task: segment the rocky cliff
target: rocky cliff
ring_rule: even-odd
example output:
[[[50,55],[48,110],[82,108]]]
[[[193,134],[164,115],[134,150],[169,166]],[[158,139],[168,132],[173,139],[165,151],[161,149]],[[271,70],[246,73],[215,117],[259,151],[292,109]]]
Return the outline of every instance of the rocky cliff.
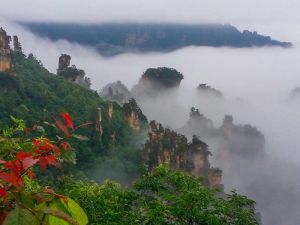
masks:
[[[124,111],[125,115],[125,119],[128,123],[131,128],[135,130],[140,130],[140,129],[143,124],[143,123],[147,123],[147,119],[145,115],[144,115],[142,111],[137,104],[135,100],[133,98],[128,101],[130,102],[125,103],[123,106]]]
[[[154,168],[160,164],[165,164],[174,169],[182,170],[197,176],[202,176],[204,184],[213,188],[223,188],[221,184],[222,175],[222,171],[216,168],[212,168],[209,162],[210,151],[208,149],[208,145],[202,141],[195,135],[194,135],[190,143],[184,135],[183,135],[164,127],[155,121],[150,121],[150,131],[148,135],[148,139],[144,145],[143,156],[144,161],[150,169]]]
[[[123,104],[129,101],[132,97],[132,95],[128,89],[121,81],[117,81],[117,82],[110,83],[103,87],[101,91],[99,92],[100,96],[106,99],[107,99],[118,102],[118,103]]]
[[[4,72],[9,71],[12,67],[11,50],[9,45],[11,40],[11,37],[7,35],[6,31],[2,28],[0,28],[0,72]]]
[[[211,97],[215,97],[221,99],[225,98],[224,97],[222,93],[218,90],[206,84],[199,84],[197,88],[197,93],[201,95],[203,95]]]
[[[58,68],[57,71],[57,75],[64,77],[67,80],[76,83],[85,88],[89,89],[91,85],[91,83],[90,78],[86,77],[85,75],[85,71],[81,69],[77,69],[75,65],[70,66],[71,58],[72,57],[66,54],[62,54],[59,58]]]
[[[211,120],[207,118],[199,112],[199,110],[192,107],[190,113],[190,117],[186,124],[178,130],[189,137],[190,137],[194,134],[201,136],[206,142],[210,143],[214,143],[214,150],[217,154],[216,158],[219,158],[224,161],[228,161],[233,155],[237,156],[241,155],[244,157],[253,158],[262,156],[264,153],[265,143],[265,139],[263,134],[256,128],[248,124],[244,125],[234,125],[233,118],[230,114],[225,116],[221,127],[215,127]]]

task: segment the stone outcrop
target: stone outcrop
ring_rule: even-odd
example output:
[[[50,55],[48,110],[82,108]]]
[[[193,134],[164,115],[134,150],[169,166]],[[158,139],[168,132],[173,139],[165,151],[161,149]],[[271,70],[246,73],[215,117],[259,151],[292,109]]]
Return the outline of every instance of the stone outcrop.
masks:
[[[140,130],[141,126],[141,123],[145,123],[147,122],[147,118],[143,115],[142,111],[139,107],[134,99],[130,99],[129,102],[124,104],[123,107],[125,114],[125,119],[128,123],[131,128],[135,130]]]
[[[22,48],[21,44],[18,39],[18,36],[14,35],[16,36],[13,36],[13,42],[14,52],[18,53],[22,53]]]
[[[159,123],[154,122],[156,121],[150,121],[150,131],[148,135],[148,139],[145,144],[143,150],[143,159],[147,166],[151,169],[155,167],[160,164],[166,164],[172,168],[185,171],[190,173],[194,175],[203,177],[203,183],[210,187],[214,187],[221,186],[221,177],[216,175],[212,172],[216,169],[210,167],[209,158],[211,154],[206,143],[202,142],[198,137],[194,135],[191,142],[188,142],[188,139],[183,135],[164,127]],[[220,172],[218,175],[222,175]]]
[[[160,93],[159,92],[177,88],[179,87],[182,80],[184,78],[182,74],[175,69],[171,68],[164,67],[161,67],[157,68],[150,68],[145,71],[139,81],[138,84],[133,87],[132,92],[134,96],[138,96],[142,95],[147,96],[156,96]]]
[[[233,117],[227,114],[224,119],[223,124],[219,129],[224,140],[223,144],[224,148],[231,154],[239,155],[243,155],[245,157],[259,157],[263,155],[265,151],[264,152],[265,146],[265,138],[263,134],[258,130],[254,127],[249,124],[243,125],[235,125],[233,122]]]
[[[109,120],[111,120],[113,116],[113,103],[109,102],[108,107],[108,114]]]
[[[7,35],[6,31],[2,28],[0,28],[0,72],[4,72],[9,71],[12,67],[11,50],[9,45],[11,40],[11,37]]]
[[[206,137],[207,135],[211,135],[215,132],[214,127],[212,120],[211,120],[207,118],[202,114],[200,113],[199,109],[197,109],[194,107],[193,106],[190,110],[189,119],[183,127],[179,129],[179,132],[184,133],[187,137],[191,137],[195,134],[196,134],[201,137]]]
[[[72,57],[66,54],[62,54],[59,58],[59,62],[57,71],[57,75],[64,77],[67,80],[76,83],[81,86],[88,89],[90,88],[91,84],[90,78],[86,77],[85,75],[85,71],[80,69],[77,69],[75,65],[70,66],[71,58]]]
[[[62,54],[59,58],[59,62],[57,72],[58,76],[59,75],[66,69],[70,66],[71,58],[71,56],[66,54]]]
[[[206,84],[199,84],[197,88],[198,95],[199,94],[204,94],[206,96],[217,97],[215,98],[223,99],[224,97],[222,93],[218,90],[209,86]]]
[[[198,109],[191,108],[190,117],[186,124],[181,128],[178,131],[189,137],[195,134],[202,137],[206,142],[214,144],[214,150],[218,152],[216,158],[220,158],[220,161],[223,163],[227,162],[231,159],[233,155],[242,155],[249,158],[261,157],[264,153],[265,141],[264,135],[258,130],[254,127],[248,124],[244,125],[235,125],[233,121],[233,117],[230,115],[225,115],[222,126],[218,127],[214,127],[212,121],[200,113]]]
[[[222,180],[222,170],[221,170],[218,168],[210,168],[208,174],[208,182],[210,187],[213,188],[217,188],[223,190],[223,185],[221,184]]]
[[[151,169],[155,167],[160,164],[167,164],[173,168],[178,169],[187,170],[188,165],[187,164],[187,152],[188,146],[186,137],[168,129],[164,129],[160,123],[156,123],[155,121],[151,121],[150,124],[151,131],[148,135],[149,138],[145,145],[143,153],[144,159],[146,163],[149,167]]]
[[[208,145],[204,142],[202,142],[195,134],[192,139],[192,142],[188,144],[188,158],[192,164],[192,168],[191,173],[196,176],[201,176],[207,178],[208,176],[209,168],[210,170],[209,156],[213,154],[208,150]],[[208,183],[206,179],[205,183]]]
[[[98,135],[100,140],[102,139],[103,131],[103,126],[102,115],[102,111],[100,107],[98,107],[97,110],[97,114],[96,118],[95,129]]]
[[[100,96],[106,99],[118,102],[118,103],[123,104],[129,101],[132,97],[132,95],[128,89],[121,81],[117,81],[117,82],[110,83],[103,87],[101,91],[99,92]]]

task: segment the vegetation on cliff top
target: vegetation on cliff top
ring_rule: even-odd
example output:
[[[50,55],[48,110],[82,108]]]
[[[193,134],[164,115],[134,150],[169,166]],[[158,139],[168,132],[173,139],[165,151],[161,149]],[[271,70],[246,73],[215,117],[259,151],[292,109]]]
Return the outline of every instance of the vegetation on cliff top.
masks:
[[[171,68],[164,67],[161,67],[157,68],[150,68],[146,70],[143,74],[141,78],[141,80],[147,80],[154,83],[154,85],[161,85],[165,87],[175,87],[179,86],[180,83],[183,78],[184,78],[182,74],[175,69]]]
[[[245,31],[241,32],[235,27],[230,25],[212,24],[188,25],[190,24],[136,24],[132,23],[112,24],[114,23],[87,25],[82,24],[42,23],[25,23],[24,26],[28,28],[33,32],[41,36],[56,40],[64,39],[71,42],[75,42],[80,44],[94,47],[101,55],[110,56],[122,53],[131,52],[142,52],[161,51],[159,52],[171,51],[188,46],[209,46],[218,47],[222,46],[239,47],[266,46],[275,46],[290,47],[291,43],[272,40],[271,37],[261,35],[256,32]]]

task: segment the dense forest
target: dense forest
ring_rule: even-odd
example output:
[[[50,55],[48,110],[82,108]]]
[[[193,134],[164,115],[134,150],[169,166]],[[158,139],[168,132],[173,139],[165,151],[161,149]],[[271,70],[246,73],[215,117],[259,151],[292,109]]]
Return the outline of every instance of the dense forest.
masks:
[[[276,40],[272,40],[271,37],[261,35],[256,32],[252,32],[245,30],[241,32],[235,27],[231,25],[211,24],[194,25],[172,24],[107,24],[91,25],[73,24],[51,23],[23,23],[24,26],[34,33],[52,40],[58,40],[63,39],[83,45],[91,46],[96,49],[99,53],[105,56],[110,56],[127,52],[150,52],[155,51],[162,52],[171,51],[188,46],[206,46],[219,47],[224,46],[233,47],[274,46],[289,47],[293,44],[286,42],[281,42]]]

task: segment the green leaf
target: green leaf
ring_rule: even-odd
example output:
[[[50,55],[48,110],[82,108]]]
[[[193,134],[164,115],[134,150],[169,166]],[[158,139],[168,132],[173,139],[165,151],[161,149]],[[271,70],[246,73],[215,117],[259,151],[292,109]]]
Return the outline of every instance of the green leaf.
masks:
[[[61,211],[54,210],[48,207],[45,207],[43,210],[44,213],[47,214],[46,219],[48,225],[79,225],[79,223],[73,219],[70,215],[68,215],[65,213]]]
[[[68,225],[73,224],[84,225],[88,224],[88,219],[85,213],[81,207],[73,200],[69,198],[66,199],[58,199],[53,202],[50,204],[50,208],[45,208],[43,211],[47,214],[51,214],[47,216],[47,217],[49,224],[50,225]]]
[[[61,202],[66,208],[71,215],[73,219],[75,219],[78,223],[80,225],[84,225],[88,224],[88,220],[87,216],[84,211],[75,201],[68,197],[66,202],[62,199],[60,199]]]
[[[18,205],[14,210],[10,211],[5,220],[3,223],[3,225],[37,225],[37,222],[35,218],[28,209],[20,208]]]

